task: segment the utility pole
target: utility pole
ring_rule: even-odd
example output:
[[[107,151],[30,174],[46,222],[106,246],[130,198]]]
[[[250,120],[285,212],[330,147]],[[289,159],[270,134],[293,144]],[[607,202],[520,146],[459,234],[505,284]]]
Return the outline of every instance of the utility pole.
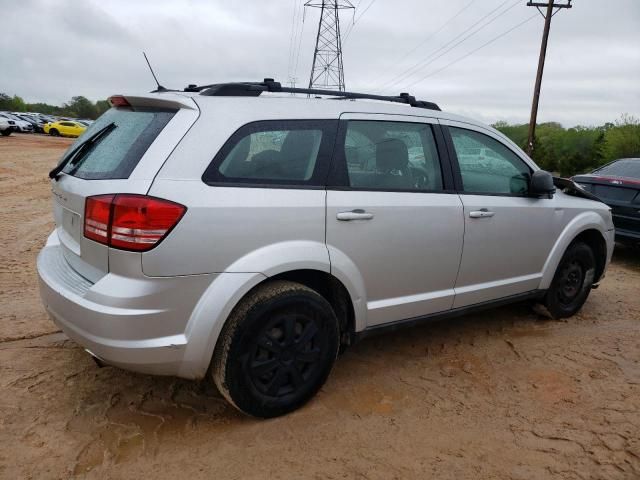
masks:
[[[545,20],[538,65],[533,97],[529,127],[527,145],[527,154],[532,157],[534,146],[536,125],[541,85],[547,47],[548,39],[551,23],[551,17],[561,9],[567,8],[571,8],[571,0],[566,0],[569,2],[565,4],[554,3],[554,0],[549,0],[545,3],[529,1],[526,5],[536,7]],[[540,7],[546,7],[546,14],[541,12]]]
[[[342,57],[342,45],[340,33],[339,10],[356,8],[347,0],[308,0],[304,6],[313,7],[321,9],[313,61],[308,88],[316,88],[331,89],[345,91],[345,84]]]

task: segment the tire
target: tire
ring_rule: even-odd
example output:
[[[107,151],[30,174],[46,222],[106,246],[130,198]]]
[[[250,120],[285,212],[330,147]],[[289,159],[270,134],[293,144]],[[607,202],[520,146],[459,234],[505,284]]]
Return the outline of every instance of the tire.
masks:
[[[338,321],[330,304],[314,290],[294,282],[277,280],[259,287],[239,303],[231,314],[220,335],[212,362],[211,374],[218,389],[231,404],[244,413],[255,417],[268,418],[279,416],[297,409],[313,397],[325,382],[337,357],[339,345],[339,330]]]
[[[560,261],[550,287],[546,293],[543,303],[552,317],[556,319],[570,317],[581,309],[589,294],[594,281],[596,264],[593,250],[586,244],[579,241],[570,245]]]
[[[7,136],[11,135],[12,131],[12,129],[11,128],[7,128],[1,132],[2,136]]]
[[[58,130],[54,128],[55,129],[50,129],[49,134],[53,136],[60,136],[60,134]]]

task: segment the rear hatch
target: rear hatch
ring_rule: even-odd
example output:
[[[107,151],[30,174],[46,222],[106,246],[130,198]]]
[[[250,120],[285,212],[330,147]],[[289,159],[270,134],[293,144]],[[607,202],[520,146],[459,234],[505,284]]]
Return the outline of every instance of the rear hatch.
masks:
[[[166,93],[146,96],[111,97],[112,108],[95,121],[77,140],[62,157],[61,162],[68,158],[86,141],[106,127],[105,133],[81,155],[65,166],[56,180],[52,180],[53,204],[56,229],[66,259],[75,270],[90,281],[95,282],[109,271],[109,247],[83,236],[83,225],[86,197],[103,194],[122,193],[147,194],[156,174],[178,143],[198,117],[198,106],[187,96]]]

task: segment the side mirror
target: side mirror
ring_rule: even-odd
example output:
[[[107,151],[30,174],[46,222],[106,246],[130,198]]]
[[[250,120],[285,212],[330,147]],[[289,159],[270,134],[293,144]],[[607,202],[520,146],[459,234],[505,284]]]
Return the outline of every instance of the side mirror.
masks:
[[[538,198],[552,198],[556,191],[553,181],[553,176],[549,172],[542,170],[537,170],[532,175],[529,190],[529,195]]]

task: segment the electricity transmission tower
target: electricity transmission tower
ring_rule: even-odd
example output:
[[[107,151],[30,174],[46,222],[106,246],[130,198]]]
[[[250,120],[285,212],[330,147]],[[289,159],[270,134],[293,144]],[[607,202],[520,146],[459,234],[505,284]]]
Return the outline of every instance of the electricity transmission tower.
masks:
[[[533,97],[532,104],[527,143],[527,152],[530,157],[533,153],[537,115],[542,78],[544,66],[548,39],[552,16],[562,9],[571,8],[571,0],[567,0],[567,3],[554,3],[554,0],[549,0],[545,3],[541,2],[528,1],[527,5],[536,7],[545,20],[536,78]],[[541,11],[540,7],[546,8],[546,14]]]
[[[340,10],[356,8],[347,0],[309,0],[303,5],[322,9],[320,17],[309,83],[309,88],[337,89],[344,92],[345,87],[340,30],[339,14]]]

